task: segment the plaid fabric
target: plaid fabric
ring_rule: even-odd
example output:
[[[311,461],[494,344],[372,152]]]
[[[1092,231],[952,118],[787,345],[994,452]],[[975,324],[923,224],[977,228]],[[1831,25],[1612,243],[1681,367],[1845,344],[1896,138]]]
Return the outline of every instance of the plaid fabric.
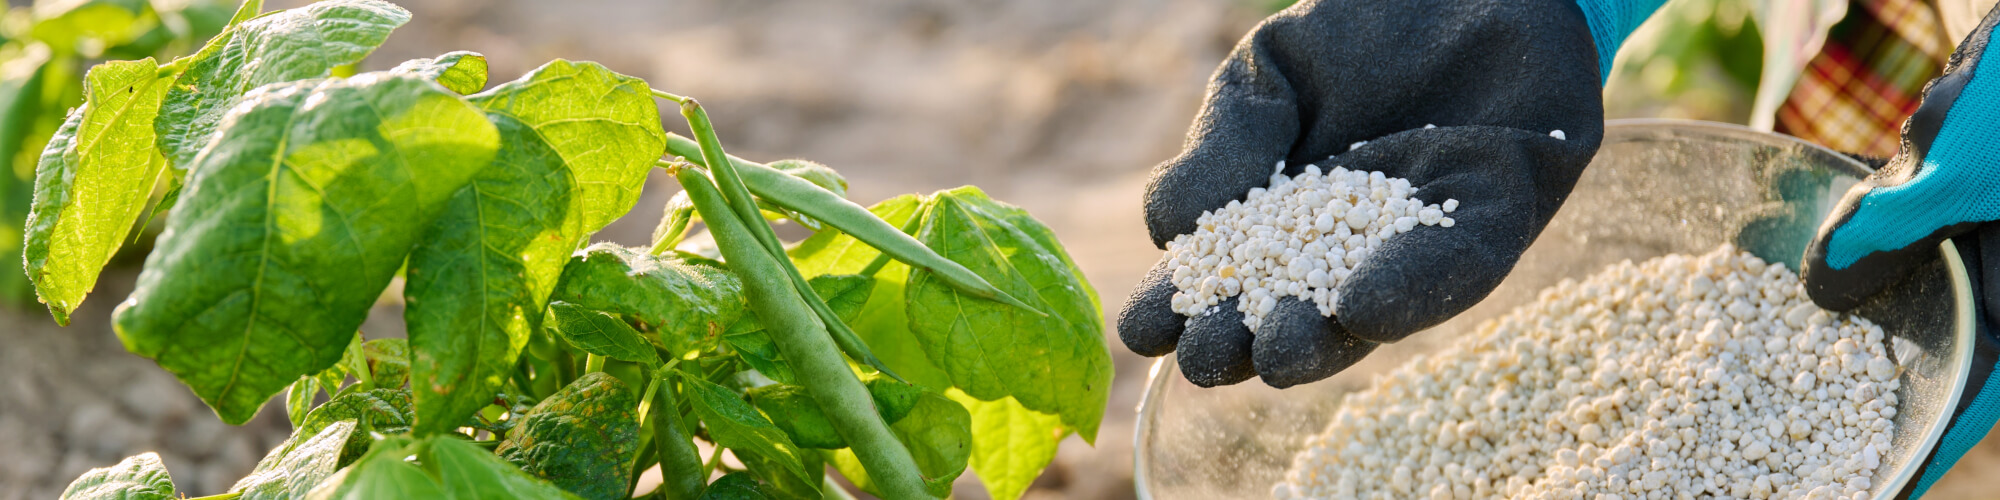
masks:
[[[1923,0],[1852,0],[1846,18],[1831,28],[1822,51],[1809,62],[1776,116],[1776,130],[1841,151],[1877,157],[1893,156],[1898,150],[1901,124],[1917,109],[1924,84],[1939,74],[1952,49],[1934,5]]]

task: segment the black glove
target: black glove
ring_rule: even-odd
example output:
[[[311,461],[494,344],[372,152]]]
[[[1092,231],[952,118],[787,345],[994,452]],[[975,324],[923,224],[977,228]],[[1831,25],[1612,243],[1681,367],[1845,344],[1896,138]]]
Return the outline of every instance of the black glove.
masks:
[[[1197,217],[1266,184],[1277,161],[1286,161],[1286,175],[1296,175],[1306,164],[1371,171],[1411,180],[1425,204],[1459,199],[1455,227],[1422,226],[1384,241],[1340,288],[1334,318],[1322,317],[1312,303],[1289,297],[1262,321],[1254,338],[1229,299],[1212,314],[1191,320],[1170,310],[1175,291],[1164,258],[1141,283],[1118,320],[1122,340],[1139,355],[1157,356],[1180,350],[1181,371],[1197,386],[1234,384],[1255,375],[1278,388],[1320,380],[1352,365],[1376,346],[1440,323],[1477,303],[1497,286],[1560,206],[1599,145],[1603,128],[1598,54],[1584,15],[1574,0],[1327,0],[1302,2],[1264,21],[1242,40],[1212,78],[1206,103],[1191,128],[1184,152],[1156,168],[1144,200],[1147,225],[1157,246],[1195,230]],[[1350,152],[1350,143],[1369,142]]]

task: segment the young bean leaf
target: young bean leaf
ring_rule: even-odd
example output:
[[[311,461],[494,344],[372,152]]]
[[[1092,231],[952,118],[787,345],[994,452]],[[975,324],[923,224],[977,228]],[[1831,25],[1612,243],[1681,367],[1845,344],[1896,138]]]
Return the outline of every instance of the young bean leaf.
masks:
[[[639,424],[636,417],[637,396],[634,389],[609,374],[597,372],[586,374],[535,406],[495,450],[500,458],[520,465],[523,470],[585,499],[606,500],[627,498],[631,461],[637,456]]]
[[[60,496],[58,500],[170,500],[178,498],[171,477],[158,455],[152,452],[146,452],[126,459],[111,467],[92,469],[73,481]]]
[[[874,275],[875,283],[868,301],[848,324],[885,364],[912,383],[941,391],[951,385],[949,374],[933,365],[909,329],[904,298],[904,285],[910,270],[906,264],[891,260]],[[853,274],[862,272],[881,253],[863,242],[837,230],[818,232],[791,248],[788,253],[802,274],[809,277],[831,274]],[[871,213],[894,226],[904,226],[917,216],[923,205],[922,199],[914,195],[905,195],[880,202],[870,208]]]
[[[456,436],[438,435],[427,440],[423,449],[417,455],[422,468],[437,479],[447,498],[454,500],[507,500],[537,498],[544,499],[574,499],[579,497],[521,470],[513,464],[500,459],[492,453]]]
[[[115,327],[129,351],[158,361],[233,425],[247,421],[268,398],[301,375],[318,372],[335,363],[368,310],[401,265],[411,245],[453,194],[489,163],[497,144],[497,132],[481,112],[430,82],[413,77],[373,74],[342,80],[319,80],[277,85],[253,92],[230,114],[188,179],[188,186],[130,296],[114,313]]]
[[[1028,410],[1011,397],[993,401],[981,401],[953,388],[945,395],[963,406],[971,415],[972,450],[969,463],[986,487],[992,499],[1010,500],[1019,498],[1053,459],[1060,442],[1070,433],[1057,416]]]
[[[302,497],[346,464],[342,457],[350,452],[358,457],[363,450],[352,450],[354,434],[361,432],[354,420],[343,420],[309,431],[301,428],[292,439],[307,438],[279,454],[277,460],[269,464],[260,463],[257,471],[239,481],[230,488],[230,492],[242,494],[238,500],[282,500]]]
[[[391,69],[390,72],[404,72],[417,75],[437,82],[449,90],[464,95],[476,94],[485,88],[488,78],[488,65],[484,56],[476,52],[464,51],[453,51],[434,58],[423,58],[406,61]]]
[[[763,488],[750,473],[734,472],[725,475],[709,485],[702,493],[700,500],[764,500],[770,497],[763,492]]]
[[[138,61],[111,61],[90,69],[85,79],[85,104],[74,111],[48,143],[36,168],[35,197],[26,225],[26,268],[41,299],[59,324],[68,324],[68,317],[94,286],[102,268],[117,251],[146,204],[165,161],[154,148],[154,121],[170,79],[160,78],[158,65],[150,58]]]
[[[300,426],[312,407],[312,403],[319,390],[319,378],[312,376],[303,376],[287,388],[286,408],[288,420],[295,427]]]
[[[330,76],[334,68],[361,61],[386,39],[390,32],[410,19],[408,11],[381,0],[325,0],[301,7],[248,19],[216,36],[184,62],[185,69],[166,96],[155,124],[159,137],[157,145],[175,169],[186,170],[192,166],[196,155],[207,145],[225,113],[235,107],[244,93],[267,84]]]
[[[356,431],[350,435],[344,449],[340,454],[338,465],[344,467],[367,451],[373,442],[371,433],[398,434],[410,429],[411,406],[409,393],[403,390],[387,389],[376,390],[351,392],[335,397],[308,413],[297,428],[297,434],[308,436],[318,435],[324,429],[339,422],[354,422]],[[288,456],[296,451],[287,449]]]
[[[551,299],[570,303],[588,309],[622,315],[657,333],[661,347],[683,346],[690,348],[713,344],[729,325],[744,313],[747,307],[741,281],[730,272],[714,266],[688,261],[676,255],[652,256],[637,250],[608,243],[598,243],[573,256],[565,266]]]
[[[310,500],[370,500],[390,498],[448,498],[432,477],[416,465],[405,460],[409,455],[410,442],[405,438],[392,438],[385,441],[352,466],[339,470],[302,498]]]
[[[697,219],[694,207],[684,190],[672,196],[664,207],[662,220],[653,233],[650,253],[654,255],[664,255],[670,252],[681,242],[690,226]]]
[[[1049,314],[1045,317],[989,301],[971,300],[927,271],[912,271],[906,295],[910,327],[932,362],[951,374],[952,384],[974,397],[989,401],[1012,396],[1028,409],[1060,415],[1064,424],[1092,442],[1107,402],[1113,367],[1104,340],[1102,314],[1084,277],[1074,272],[1061,248],[1048,248],[1031,233],[1047,231],[1031,218],[1010,214],[1012,208],[991,200],[976,188],[966,187],[938,193],[918,235],[925,244]]]
[[[322,372],[323,376],[328,371],[338,370],[347,374],[355,376],[357,380],[367,385],[364,389],[373,388],[373,378],[368,365],[364,348],[366,340],[360,332],[356,332],[349,337],[349,341],[343,350],[340,359],[335,365]]]
[[[402,388],[410,379],[411,372],[410,351],[407,339],[387,338],[366,341],[362,346],[365,362],[371,374],[371,379],[376,389],[391,389]]]
[[[431,227],[410,256],[406,318],[415,355],[420,432],[443,432],[457,426],[489,401],[519,357],[572,253],[594,232],[631,209],[664,139],[656,107],[643,81],[609,71],[600,65],[556,60],[516,80],[467,98],[498,128],[502,145],[493,164],[452,197],[442,217]]]
[[[563,339],[583,352],[657,367],[662,363],[656,350],[641,334],[616,316],[558,301],[549,304],[549,314],[553,321],[551,326]]]
[[[683,395],[691,402],[696,414],[708,430],[708,435],[720,446],[741,454],[755,455],[778,465],[791,480],[809,481],[810,477],[803,465],[802,452],[780,428],[733,392],[723,387],[694,376],[682,376]],[[760,476],[767,482],[786,481],[786,477]],[[775,474],[774,472],[753,470],[757,474]]]
[[[972,448],[971,417],[966,408],[946,397],[932,393],[922,393],[907,417],[891,425],[892,429],[913,455],[929,492],[938,498],[949,498],[952,483],[966,470]],[[842,449],[832,453],[832,465],[859,487],[872,494],[879,494],[851,450]]]

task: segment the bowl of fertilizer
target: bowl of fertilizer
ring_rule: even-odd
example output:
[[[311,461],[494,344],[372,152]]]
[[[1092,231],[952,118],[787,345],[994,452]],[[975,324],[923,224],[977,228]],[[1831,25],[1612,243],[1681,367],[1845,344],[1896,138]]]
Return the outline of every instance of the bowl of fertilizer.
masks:
[[[1687,121],[1621,120],[1608,122],[1602,147],[1565,205],[1496,291],[1460,317],[1377,350],[1354,367],[1323,381],[1278,391],[1256,381],[1206,390],[1187,382],[1170,356],[1155,364],[1136,427],[1136,482],[1141,498],[1737,498],[1890,498],[1912,479],[1919,460],[1939,441],[1970,367],[1973,329],[1971,288],[1954,247],[1940,245],[1941,258],[1847,314],[1821,310],[1807,299],[1796,274],[1804,248],[1832,206],[1868,169],[1843,155],[1796,139],[1730,125]],[[1231,294],[1273,289],[1326,304],[1339,298],[1319,291],[1340,272],[1290,285],[1279,266],[1269,279],[1238,277],[1238,286],[1207,286],[1207,276],[1180,277],[1176,310],[1214,309]],[[1427,200],[1416,190],[1403,208],[1427,226],[1438,223],[1445,200]],[[1335,164],[1317,182],[1333,184]]]

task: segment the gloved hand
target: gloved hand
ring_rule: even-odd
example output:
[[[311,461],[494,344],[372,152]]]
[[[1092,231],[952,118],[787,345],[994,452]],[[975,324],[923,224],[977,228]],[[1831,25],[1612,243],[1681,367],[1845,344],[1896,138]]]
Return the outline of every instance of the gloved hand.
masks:
[[[1267,184],[1275,164],[1285,160],[1287,176],[1309,164],[1369,171],[1410,179],[1425,204],[1459,199],[1455,227],[1422,226],[1384,241],[1340,288],[1333,318],[1321,316],[1310,302],[1288,297],[1250,334],[1233,299],[1222,302],[1215,313],[1189,320],[1171,310],[1172,272],[1164,258],[1142,281],[1119,318],[1120,338],[1136,353],[1153,357],[1176,351],[1185,377],[1201,387],[1231,384],[1256,376],[1279,388],[1323,379],[1355,363],[1380,343],[1393,342],[1452,317],[1483,299],[1506,275],[1560,206],[1602,139],[1601,79],[1619,42],[1664,0],[1568,0],[1328,0],[1303,2],[1269,18],[1247,35],[1215,74],[1183,152],[1156,168],[1145,198],[1146,221],[1156,246],[1195,230],[1198,217]]]
[[[2000,420],[2000,385],[1990,378],[2000,357],[1994,326],[2000,324],[2000,223],[2000,156],[2000,137],[1993,128],[2000,120],[2000,73],[2000,62],[1981,69],[1981,61],[2000,61],[2000,53],[1989,51],[1989,42],[2000,14],[1991,11],[1952,56],[1944,75],[1929,83],[1919,108],[1904,125],[1900,153],[1872,175],[1848,191],[1807,249],[1802,274],[1809,297],[1824,308],[1849,310],[1937,256],[1938,243],[1951,237],[1967,265],[1980,311],[1972,374],[1945,435],[1904,492],[1907,498],[1918,498]]]

